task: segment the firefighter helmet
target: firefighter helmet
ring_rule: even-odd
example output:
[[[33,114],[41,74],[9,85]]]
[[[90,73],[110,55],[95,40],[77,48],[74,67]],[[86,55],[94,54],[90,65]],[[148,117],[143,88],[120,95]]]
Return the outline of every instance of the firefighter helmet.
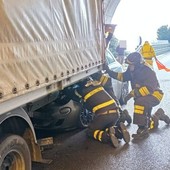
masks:
[[[133,53],[130,53],[127,57],[125,61],[125,63],[133,65],[138,65],[142,63],[143,63],[143,59],[140,53],[136,52],[131,52]]]

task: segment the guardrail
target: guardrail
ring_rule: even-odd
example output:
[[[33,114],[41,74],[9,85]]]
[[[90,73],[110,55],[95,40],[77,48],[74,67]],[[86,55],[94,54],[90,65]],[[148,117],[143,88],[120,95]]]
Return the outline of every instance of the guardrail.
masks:
[[[159,41],[157,42],[151,43],[154,49],[157,56],[168,52],[170,51],[170,43],[167,42],[169,41]]]
[[[170,43],[167,41],[161,40],[163,41],[159,40],[161,41],[151,43],[151,44],[153,47],[155,51],[156,55],[157,56],[165,53],[170,52]],[[138,52],[139,52],[142,46],[141,45],[137,47],[136,50]]]

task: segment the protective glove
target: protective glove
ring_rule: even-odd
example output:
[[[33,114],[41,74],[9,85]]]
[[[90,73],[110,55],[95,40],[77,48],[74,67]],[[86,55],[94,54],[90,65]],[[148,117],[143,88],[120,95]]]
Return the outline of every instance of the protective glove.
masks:
[[[134,94],[134,90],[132,90],[124,99],[124,103],[127,104],[127,103],[131,98],[135,96]]]
[[[108,66],[106,62],[105,62],[103,66],[103,70],[106,70],[107,74],[108,73],[111,71]]]

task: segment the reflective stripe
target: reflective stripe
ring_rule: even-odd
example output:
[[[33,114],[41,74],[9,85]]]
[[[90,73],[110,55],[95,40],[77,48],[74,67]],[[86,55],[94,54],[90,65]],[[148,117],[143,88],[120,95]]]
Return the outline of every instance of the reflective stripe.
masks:
[[[96,130],[94,133],[93,137],[96,139],[97,139],[97,136],[100,130]]]
[[[105,131],[100,131],[99,134],[98,140],[101,141],[102,141],[101,138],[102,140],[102,135],[104,132]]]
[[[104,75],[102,75],[102,77],[100,79],[101,84],[104,86],[107,82],[109,78],[110,77],[108,77]]]
[[[145,87],[141,87],[139,90],[139,91],[142,96],[146,96],[146,95],[150,94],[150,93],[147,88],[146,85]]]
[[[123,74],[122,73],[118,73],[117,75],[117,79],[120,81],[123,81]]]
[[[133,106],[136,108],[134,109],[144,110],[144,106],[138,105]]]
[[[118,112],[117,108],[116,110],[111,110],[101,113],[99,113],[99,115],[103,115],[113,113],[117,113]]]
[[[144,112],[144,106],[136,105],[134,107],[134,113],[139,114],[143,114]]]
[[[98,87],[100,88],[97,88],[93,90],[84,96],[84,100],[86,103],[86,100],[92,96],[100,91],[104,90],[104,88],[102,87]]]
[[[162,100],[163,96],[163,94],[162,94],[158,91],[154,91],[154,93],[152,95],[160,101]]]
[[[101,104],[98,105],[94,107],[92,111],[95,113],[96,111],[100,109],[110,105],[116,102],[115,101],[113,98],[112,100],[110,100]]]
[[[134,112],[137,114],[143,114],[144,112],[145,111],[135,109]]]
[[[153,129],[154,127],[154,121],[152,119],[150,122],[150,127],[148,128]]]

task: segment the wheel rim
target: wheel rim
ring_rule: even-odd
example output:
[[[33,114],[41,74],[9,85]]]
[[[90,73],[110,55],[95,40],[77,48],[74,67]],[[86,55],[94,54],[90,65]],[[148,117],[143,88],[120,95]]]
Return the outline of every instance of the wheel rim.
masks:
[[[91,121],[92,121],[93,117],[92,113],[87,110],[88,109],[83,109],[82,113],[81,111],[80,120],[81,122],[84,127],[87,127]]]
[[[11,151],[11,152],[7,154],[2,163],[2,170],[24,170],[25,168],[25,162],[23,156],[19,153],[15,151]]]

